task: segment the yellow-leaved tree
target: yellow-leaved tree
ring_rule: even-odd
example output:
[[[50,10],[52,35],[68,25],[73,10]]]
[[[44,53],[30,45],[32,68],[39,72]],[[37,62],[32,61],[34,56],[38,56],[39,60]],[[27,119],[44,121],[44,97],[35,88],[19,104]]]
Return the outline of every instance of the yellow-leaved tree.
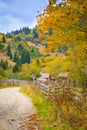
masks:
[[[38,20],[38,27],[39,31],[43,33],[45,37],[45,45],[46,43],[45,53],[47,49],[47,51],[51,51],[53,49],[58,49],[59,46],[67,46],[68,48],[68,53],[67,54],[69,58],[68,60],[71,62],[71,66],[69,68],[70,70],[74,70],[69,72],[73,74],[71,75],[77,75],[77,77],[76,78],[80,80],[81,83],[87,85],[87,61],[87,39],[87,8],[86,10],[87,5],[87,1],[83,0],[62,0],[60,4],[57,3],[58,0],[49,0],[49,4],[44,10],[43,14],[39,15]],[[76,63],[77,61],[77,65]]]
[[[86,12],[87,2],[84,0],[67,0],[67,2],[63,0],[60,4],[56,4],[57,0],[49,0],[49,4],[44,11],[38,18],[38,29],[45,34],[47,40],[46,43],[49,46],[47,47],[52,46],[54,48],[58,47],[58,45],[68,45],[79,44],[81,43],[82,45],[83,40],[86,41],[86,36],[87,26],[86,21],[87,23],[87,10]]]

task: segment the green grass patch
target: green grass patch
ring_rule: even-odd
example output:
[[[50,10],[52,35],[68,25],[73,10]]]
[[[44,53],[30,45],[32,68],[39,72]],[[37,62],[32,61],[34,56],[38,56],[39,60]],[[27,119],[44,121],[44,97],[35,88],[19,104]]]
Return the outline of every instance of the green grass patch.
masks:
[[[56,116],[57,108],[56,103],[48,98],[47,98],[42,94],[38,91],[37,87],[33,85],[29,85],[31,86],[26,86],[21,88],[21,92],[25,93],[26,94],[30,97],[31,97],[33,103],[36,108],[37,112],[38,115],[40,119],[40,123],[43,129],[44,130],[57,130],[57,124],[56,120],[57,122],[56,118],[57,120]]]
[[[7,88],[8,88],[11,87],[9,88],[14,87],[18,87],[20,85],[17,84],[13,85],[2,83],[4,84],[0,84],[0,89]]]

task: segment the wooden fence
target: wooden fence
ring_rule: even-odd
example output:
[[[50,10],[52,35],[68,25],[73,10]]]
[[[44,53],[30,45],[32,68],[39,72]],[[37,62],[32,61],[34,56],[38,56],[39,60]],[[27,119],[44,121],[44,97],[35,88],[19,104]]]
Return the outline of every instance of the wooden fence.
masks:
[[[22,80],[12,79],[6,79],[4,80],[0,80],[0,84],[15,85],[22,84],[28,84],[30,82],[26,80]]]
[[[70,88],[69,87],[67,88],[63,88],[60,86],[52,85],[54,86],[47,85],[43,83],[40,83],[38,86],[40,91],[47,96],[55,95],[59,95],[57,94],[61,93],[65,90],[69,91]]]
[[[83,92],[84,91],[80,88],[79,90],[78,88],[73,86],[73,87],[66,86],[62,87],[64,86],[60,86],[57,84],[52,84],[52,85],[40,82],[40,83],[37,84],[38,87],[41,92],[42,93],[46,96],[50,96],[54,95],[52,96],[57,95],[68,93],[66,94],[72,94],[72,97],[80,99],[81,96]]]

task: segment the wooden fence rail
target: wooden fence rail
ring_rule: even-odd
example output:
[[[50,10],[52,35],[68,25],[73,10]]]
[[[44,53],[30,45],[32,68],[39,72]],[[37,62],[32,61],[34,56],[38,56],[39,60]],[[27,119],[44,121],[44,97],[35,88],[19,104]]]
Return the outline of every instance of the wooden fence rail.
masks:
[[[72,93],[73,96],[77,96],[75,95],[80,96],[82,92],[82,89],[80,89],[73,87],[66,86],[66,87],[59,86],[54,84],[53,86],[46,85],[45,83],[39,83],[38,86],[39,90],[45,95],[47,96],[56,95],[67,93],[68,95],[68,93]]]
[[[0,84],[15,85],[20,84],[26,84],[30,83],[30,82],[26,80],[22,80],[12,79],[6,79],[4,80],[0,80]]]
[[[53,95],[57,95],[62,92],[65,88],[61,88],[61,86],[51,86],[41,83],[39,85],[39,89],[41,92],[47,96]]]

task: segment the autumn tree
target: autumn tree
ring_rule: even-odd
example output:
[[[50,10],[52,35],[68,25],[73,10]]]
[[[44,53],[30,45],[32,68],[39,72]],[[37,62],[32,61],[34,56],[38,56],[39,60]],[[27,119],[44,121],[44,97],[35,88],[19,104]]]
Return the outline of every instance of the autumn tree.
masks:
[[[77,46],[79,45],[76,46],[72,49],[68,50],[67,54],[68,52],[68,60],[70,61],[71,65],[69,68],[71,77],[74,79],[79,81],[80,85],[80,86],[85,87],[87,86],[87,59],[86,61],[87,57],[87,46],[84,42],[84,44]]]
[[[86,40],[86,35],[87,25],[86,23],[87,19],[87,15],[86,8],[87,2],[84,0],[77,1],[73,0],[74,1],[69,0],[65,1],[64,0],[59,4],[54,4],[58,1],[56,0],[49,0],[49,4],[44,11],[44,13],[43,14],[39,16],[38,21],[38,26],[39,30],[45,33],[48,40],[47,41],[48,47],[51,46],[54,48],[58,47],[58,45],[67,45],[71,46],[78,43],[79,44],[83,42],[83,38],[85,42]],[[54,35],[49,35],[49,31],[51,28],[51,33]]]
[[[69,68],[72,75],[76,74],[77,75],[76,77],[81,83],[85,83],[86,84],[87,79],[86,74],[87,76],[87,56],[86,58],[87,52],[87,14],[86,8],[87,6],[87,2],[84,0],[62,0],[60,4],[57,4],[57,0],[49,0],[49,5],[47,6],[42,14],[38,16],[38,30],[44,34],[46,39],[47,39],[46,44],[47,42],[47,51],[54,49],[62,49],[65,47],[66,50],[71,50],[71,53],[67,53],[69,60],[71,63],[70,67]],[[75,78],[74,76],[73,78]],[[62,48],[59,48],[60,47]],[[70,69],[71,68],[73,69]]]

